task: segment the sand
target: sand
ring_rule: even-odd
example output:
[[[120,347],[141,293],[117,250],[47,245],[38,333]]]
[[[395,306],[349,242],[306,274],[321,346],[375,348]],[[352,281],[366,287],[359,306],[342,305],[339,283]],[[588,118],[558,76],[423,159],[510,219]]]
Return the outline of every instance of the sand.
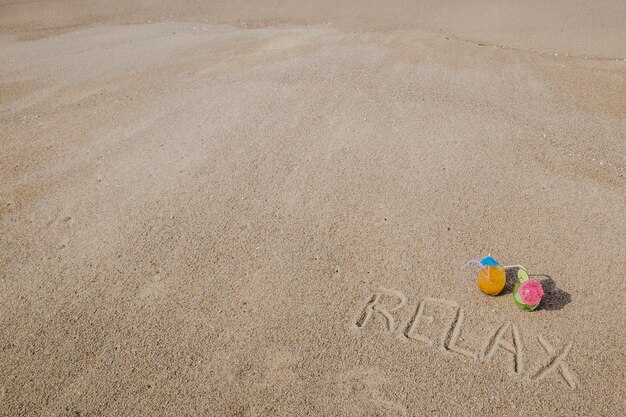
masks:
[[[109,416],[136,415],[621,415],[625,405],[624,273],[626,266],[626,8],[624,1],[574,2],[423,2],[323,1],[316,8],[303,1],[218,2],[106,2],[102,1],[0,1],[0,415]],[[483,296],[475,285],[476,269],[459,270],[464,261],[489,254],[505,264],[523,264],[547,288],[542,307],[531,313],[517,311],[508,288],[498,297]]]

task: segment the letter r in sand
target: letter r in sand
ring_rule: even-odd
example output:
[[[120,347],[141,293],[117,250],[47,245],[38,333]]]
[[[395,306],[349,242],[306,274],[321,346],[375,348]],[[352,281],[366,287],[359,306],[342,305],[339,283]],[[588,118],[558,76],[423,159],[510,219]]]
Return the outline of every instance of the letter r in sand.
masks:
[[[388,330],[392,332],[395,328],[395,319],[392,313],[400,309],[406,304],[407,300],[405,295],[398,291],[380,287],[374,294],[365,307],[361,315],[356,324],[358,328],[362,328],[370,319],[375,313],[380,314],[386,321]],[[386,297],[390,297],[397,300],[394,305],[388,306],[382,303],[381,298]]]

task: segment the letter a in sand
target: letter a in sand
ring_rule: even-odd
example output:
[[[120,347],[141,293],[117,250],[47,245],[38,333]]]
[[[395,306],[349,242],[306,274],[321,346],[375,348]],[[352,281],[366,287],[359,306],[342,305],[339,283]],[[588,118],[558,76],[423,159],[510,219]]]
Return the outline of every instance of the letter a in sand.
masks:
[[[497,330],[487,346],[485,350],[485,359],[491,359],[500,347],[514,356],[514,373],[521,374],[523,369],[522,356],[522,350],[521,339],[516,326],[508,322],[506,322]],[[512,331],[513,341],[512,343],[504,339],[504,337],[509,329],[510,327]]]

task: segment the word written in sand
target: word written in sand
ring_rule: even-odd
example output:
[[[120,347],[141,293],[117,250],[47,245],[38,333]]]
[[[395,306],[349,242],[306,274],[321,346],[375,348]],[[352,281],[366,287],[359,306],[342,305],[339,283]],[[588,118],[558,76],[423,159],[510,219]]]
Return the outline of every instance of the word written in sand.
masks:
[[[431,307],[440,307],[432,311],[448,310],[447,316],[453,317],[444,325],[444,337],[438,342],[442,351],[463,356],[473,361],[491,361],[499,350],[512,357],[512,370],[515,375],[534,381],[540,381],[551,375],[559,375],[573,389],[578,388],[578,383],[567,362],[567,357],[572,347],[572,343],[568,343],[563,346],[556,346],[540,335],[536,339],[547,355],[537,369],[527,370],[523,355],[524,350],[519,330],[516,325],[510,322],[504,322],[491,331],[482,350],[473,350],[460,344],[462,340],[461,334],[465,318],[465,310],[456,303],[448,300],[433,298],[424,298],[418,301],[417,305],[407,324],[403,326],[398,322],[396,314],[407,305],[407,298],[402,292],[380,287],[371,297],[362,311],[356,323],[358,329],[364,328],[375,315],[382,318],[390,332],[398,331],[405,338],[430,346],[437,344],[431,338],[419,331],[424,326],[432,325],[435,320],[434,316],[430,315]]]

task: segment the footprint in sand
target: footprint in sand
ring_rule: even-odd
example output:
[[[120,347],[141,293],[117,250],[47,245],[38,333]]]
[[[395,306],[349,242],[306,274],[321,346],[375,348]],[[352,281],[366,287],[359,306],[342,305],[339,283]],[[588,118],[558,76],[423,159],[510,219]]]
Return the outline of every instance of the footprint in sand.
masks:
[[[292,367],[299,361],[296,355],[289,351],[278,349],[270,352],[266,355],[264,372],[265,376],[265,384],[269,386],[277,385],[279,384],[294,383],[298,381],[298,377]]]
[[[388,398],[384,392],[384,386],[387,380],[382,371],[378,368],[361,366],[353,369],[340,375],[337,381],[336,387],[338,392],[344,394],[340,397],[347,398],[351,398],[350,409],[346,411],[348,415],[394,415],[405,416],[409,415],[407,409],[401,404]]]
[[[140,288],[138,295],[140,299],[149,299],[158,297],[164,293],[165,288],[165,284],[162,279],[161,274],[157,273]]]

